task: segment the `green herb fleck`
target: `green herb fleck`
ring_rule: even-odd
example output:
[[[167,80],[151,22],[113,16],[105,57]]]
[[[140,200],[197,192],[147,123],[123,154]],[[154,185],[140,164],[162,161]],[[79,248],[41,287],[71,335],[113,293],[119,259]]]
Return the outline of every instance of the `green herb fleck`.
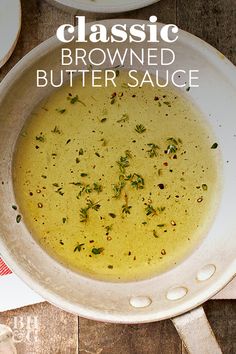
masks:
[[[104,250],[104,248],[103,247],[97,248],[94,247],[92,250],[92,253],[96,255],[97,255],[101,254]]]
[[[168,146],[166,152],[167,154],[176,153],[177,149],[177,147],[175,145],[171,144],[169,145]]]
[[[56,125],[53,130],[51,132],[59,134],[61,134],[61,131],[60,130]]]
[[[127,155],[123,157],[122,155],[119,160],[120,161],[116,161],[116,162],[118,165],[120,169],[121,174],[122,173],[125,173],[125,168],[129,166],[128,156]]]
[[[80,222],[87,222],[88,218],[88,212],[89,208],[87,207],[85,208],[81,208],[80,211]]]
[[[126,179],[131,181],[131,186],[134,188],[139,189],[143,189],[144,187],[144,179],[139,175],[135,173],[133,174],[131,176],[131,174],[126,177]]]
[[[123,114],[121,118],[118,120],[117,119],[117,123],[121,123],[125,122],[129,120],[129,116],[126,112],[125,114]]]
[[[174,145],[178,145],[178,142],[175,138],[171,137],[172,138],[168,138],[167,141]]]
[[[112,185],[112,186],[114,192],[114,194],[113,198],[117,198],[116,199],[120,197],[123,187],[124,189],[125,183],[124,181],[121,181],[117,184]]]
[[[36,140],[41,142],[45,142],[45,140],[46,140],[44,135],[38,135],[40,136],[36,136]]]
[[[83,245],[84,246],[83,242],[82,244],[80,244],[78,243],[76,247],[74,248],[74,252],[78,251],[79,253],[81,250]]]
[[[96,182],[94,184],[93,182],[93,187],[94,191],[96,191],[98,193],[102,192],[103,188],[102,185]]]
[[[57,112],[61,114],[64,114],[66,111],[66,109],[56,109]]]
[[[16,217],[16,222],[19,223],[20,223],[20,222],[22,218],[22,216],[18,214]]]
[[[12,205],[12,209],[15,210],[17,210],[17,206],[16,205]]]
[[[130,214],[130,208],[131,210],[132,206],[130,206],[126,204],[122,206],[122,213],[126,214]]]
[[[146,128],[141,124],[137,125],[136,124],[135,131],[138,132],[140,134],[144,133],[146,130]]]
[[[88,200],[87,202],[87,206],[90,210],[90,208],[96,211],[98,211],[101,205],[100,206],[99,202],[93,202],[90,200]]]
[[[148,205],[145,209],[146,215],[149,216],[153,216],[157,214],[156,210],[152,205]]]
[[[106,233],[108,234],[112,229],[113,225],[109,225],[105,227]]]
[[[211,149],[216,149],[218,147],[218,143],[214,143],[211,147]]]
[[[206,190],[207,192],[208,188],[207,184],[202,184],[202,188],[205,192]]]
[[[159,149],[158,145],[157,145],[153,143],[150,143],[146,145],[151,149],[147,150],[147,152],[150,158],[156,157],[157,155],[157,150]]]
[[[70,96],[70,94],[67,98],[70,102],[71,104],[80,103],[85,106],[86,106],[85,103],[80,100],[79,99],[78,95],[76,95],[73,97]]]
[[[153,236],[156,238],[160,237],[158,236],[156,230],[153,230]]]

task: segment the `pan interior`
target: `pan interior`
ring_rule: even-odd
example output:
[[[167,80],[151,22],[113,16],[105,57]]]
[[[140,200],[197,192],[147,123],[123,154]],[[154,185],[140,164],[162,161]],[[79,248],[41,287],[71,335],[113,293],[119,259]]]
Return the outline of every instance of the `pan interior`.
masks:
[[[72,89],[68,85],[56,91],[39,105],[31,114],[19,137],[14,160],[14,185],[19,208],[30,231],[40,245],[51,255],[64,265],[87,276],[110,281],[131,281],[149,278],[173,268],[189,255],[206,234],[214,215],[218,184],[217,144],[208,126],[204,122],[201,114],[188,99],[188,87],[185,96],[172,87],[159,88],[145,84],[141,87],[129,87],[132,81],[126,70],[117,70],[116,89],[111,83],[99,88],[92,87],[90,74],[86,76],[86,86],[82,88],[82,78],[78,78]],[[142,77],[141,71],[137,77],[141,83]]]

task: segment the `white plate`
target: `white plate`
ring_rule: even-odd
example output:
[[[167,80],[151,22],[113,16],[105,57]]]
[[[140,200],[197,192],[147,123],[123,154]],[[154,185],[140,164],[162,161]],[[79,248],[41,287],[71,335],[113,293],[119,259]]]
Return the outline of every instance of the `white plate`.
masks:
[[[79,10],[90,11],[88,12],[112,13],[123,12],[132,10],[144,7],[159,1],[160,0],[94,0],[96,1],[90,0],[47,0],[49,3],[58,5],[61,7]]]
[[[0,0],[0,34],[1,38],[0,45],[0,67],[2,67],[10,57],[16,45],[18,37],[20,32],[21,22],[21,7],[20,0]]]

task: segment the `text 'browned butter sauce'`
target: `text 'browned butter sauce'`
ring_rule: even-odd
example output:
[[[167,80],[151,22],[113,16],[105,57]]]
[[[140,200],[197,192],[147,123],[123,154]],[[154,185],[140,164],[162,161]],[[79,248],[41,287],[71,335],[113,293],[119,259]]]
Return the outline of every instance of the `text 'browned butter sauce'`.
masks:
[[[149,85],[139,88],[129,88],[127,84],[127,71],[120,71],[116,81],[118,87],[94,88],[87,86],[82,89],[79,77],[72,89],[66,86],[56,91],[33,112],[22,131],[17,144],[14,162],[14,183],[17,200],[26,224],[33,235],[47,252],[64,264],[86,275],[107,280],[132,280],[146,278],[167,270],[180,262],[191,252],[207,231],[213,216],[218,180],[216,149],[217,145],[197,110],[183,95],[171,88],[154,88]]]

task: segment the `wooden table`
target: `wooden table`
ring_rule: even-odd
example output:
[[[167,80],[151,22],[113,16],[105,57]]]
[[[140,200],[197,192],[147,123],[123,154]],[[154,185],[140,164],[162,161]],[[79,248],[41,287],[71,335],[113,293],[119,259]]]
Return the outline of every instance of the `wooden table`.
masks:
[[[183,345],[171,321],[165,321],[142,325],[123,325],[100,323],[81,318],[64,312],[47,303],[42,303],[16,310],[0,313],[0,322],[10,325],[13,331],[17,349],[19,354],[70,354],[83,353],[100,354],[172,354],[186,353]],[[202,38],[217,48],[236,65],[236,0],[162,0],[148,8],[117,16],[112,15],[108,17],[125,17],[147,19],[152,14],[157,15],[160,22],[169,23],[176,23],[179,27],[192,33]],[[1,80],[14,64],[30,50],[38,44],[54,34],[57,27],[63,23],[74,23],[74,16],[52,7],[43,0],[22,0],[23,23],[20,38],[15,51],[8,63],[0,71]],[[217,338],[222,348],[224,354],[236,354],[236,301],[207,301],[204,307]],[[88,20],[105,18],[105,15],[86,14]]]

